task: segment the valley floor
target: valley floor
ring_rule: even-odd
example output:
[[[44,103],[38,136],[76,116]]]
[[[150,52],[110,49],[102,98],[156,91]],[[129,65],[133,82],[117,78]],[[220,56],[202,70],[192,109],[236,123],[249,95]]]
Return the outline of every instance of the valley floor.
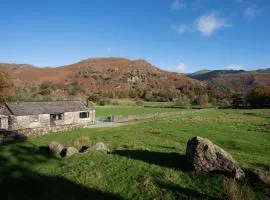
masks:
[[[109,127],[90,129],[83,129],[36,138],[32,138],[0,147],[0,199],[109,199],[238,199],[270,199],[270,189],[254,179],[254,171],[260,171],[270,175],[270,109],[252,110],[228,110],[208,109],[201,112],[188,112],[183,115],[144,120],[118,127]],[[186,168],[185,151],[187,141],[194,136],[201,136],[209,139],[229,152],[236,159],[247,174],[247,179],[237,183],[227,175],[216,173],[195,173]],[[79,154],[72,157],[64,158],[54,156],[47,152],[46,148],[51,141],[56,141],[66,145],[70,145],[80,138],[90,143],[103,142],[111,149],[110,153],[95,153]]]

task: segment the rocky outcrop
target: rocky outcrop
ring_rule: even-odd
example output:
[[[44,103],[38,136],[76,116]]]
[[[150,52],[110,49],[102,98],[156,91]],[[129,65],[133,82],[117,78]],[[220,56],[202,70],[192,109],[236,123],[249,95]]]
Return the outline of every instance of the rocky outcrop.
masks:
[[[199,137],[197,136],[188,141],[187,146],[186,153],[188,161],[194,171],[203,171],[207,172],[216,171],[221,171],[226,172],[233,173],[236,179],[242,179],[246,176],[245,175],[243,171],[235,161],[229,153],[228,153],[218,146],[214,144],[209,140],[205,138]]]

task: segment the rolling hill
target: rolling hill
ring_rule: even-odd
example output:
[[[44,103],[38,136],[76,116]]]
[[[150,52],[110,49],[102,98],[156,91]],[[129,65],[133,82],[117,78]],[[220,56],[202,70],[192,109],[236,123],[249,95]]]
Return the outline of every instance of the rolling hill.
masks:
[[[205,70],[204,73],[199,73],[197,72],[187,75],[191,78],[206,82],[208,85],[213,86],[220,86],[231,89],[231,92],[242,93],[246,93],[253,89],[254,87],[259,86],[270,86],[270,69],[262,69],[260,70],[251,71],[237,70],[217,70],[209,71]]]
[[[144,60],[131,60],[123,58],[91,58],[69,65],[57,67],[49,67],[41,68],[30,65],[14,64],[1,63],[0,66],[6,69],[11,75],[15,86],[27,88],[30,91],[31,95],[35,95],[35,92],[40,93],[35,87],[40,87],[44,89],[48,89],[49,85],[53,85],[53,90],[49,91],[43,91],[42,95],[47,94],[51,96],[65,97],[67,93],[75,93],[69,90],[79,90],[75,94],[80,93],[81,96],[88,95],[94,92],[106,94],[106,96],[115,96],[120,97],[125,96],[133,90],[140,91],[155,91],[155,92],[172,90],[172,93],[178,93],[180,88],[187,87],[194,87],[198,88],[205,87],[205,84],[197,80],[175,73],[164,71],[152,65]]]
[[[162,96],[167,99],[171,99],[182,93],[188,96],[194,96],[202,94],[206,91],[206,86],[216,86],[226,88],[235,93],[246,93],[257,86],[270,86],[270,68],[252,71],[236,70],[203,70],[187,75],[170,72],[159,69],[148,62],[144,60],[132,60],[124,58],[90,58],[73,64],[57,67],[46,67],[42,68],[27,64],[16,64],[0,63],[0,66],[10,73],[14,84],[17,89],[17,95],[36,99],[42,98],[40,95],[55,98],[55,99],[80,97],[84,98],[90,94],[95,93],[99,93],[104,96],[113,98],[134,97],[140,97],[150,92],[151,95]]]

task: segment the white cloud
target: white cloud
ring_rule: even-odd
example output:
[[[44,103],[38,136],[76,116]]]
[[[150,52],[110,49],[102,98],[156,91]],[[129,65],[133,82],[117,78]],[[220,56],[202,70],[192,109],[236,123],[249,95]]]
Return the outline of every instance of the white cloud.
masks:
[[[230,65],[226,68],[228,68],[228,70],[242,70],[246,68],[242,65]]]
[[[203,36],[209,36],[216,32],[218,30],[226,27],[230,27],[232,25],[227,22],[227,19],[219,17],[215,12],[211,12],[213,13],[208,13],[197,18],[193,23],[189,24],[178,24],[180,25],[173,24],[171,25],[171,29],[176,32],[180,34],[187,32],[191,32],[196,31],[200,32]]]
[[[249,7],[245,9],[244,12],[244,16],[248,18],[252,18],[259,14],[259,10],[252,7]]]
[[[186,65],[183,63],[179,63],[173,71],[180,73],[184,73],[186,69]]]
[[[183,33],[190,31],[192,31],[193,27],[189,25],[185,24],[175,25],[177,24],[172,24],[171,27],[171,29],[178,33],[182,34]]]
[[[179,10],[185,8],[186,7],[186,3],[182,0],[174,0],[172,3],[171,8],[175,10]]]
[[[211,35],[218,30],[222,28],[231,26],[231,25],[227,23],[227,20],[219,17],[215,12],[212,12],[201,16],[197,19],[195,25],[196,23],[196,29],[204,36],[209,36]]]

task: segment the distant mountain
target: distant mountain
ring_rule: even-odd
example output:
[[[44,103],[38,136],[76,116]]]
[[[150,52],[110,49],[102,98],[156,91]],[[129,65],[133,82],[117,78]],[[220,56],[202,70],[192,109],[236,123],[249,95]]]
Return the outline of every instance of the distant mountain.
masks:
[[[192,77],[193,76],[197,76],[205,74],[210,72],[212,70],[202,69],[204,70],[200,70],[190,74],[187,74]]]
[[[266,73],[270,73],[270,68],[265,68],[267,69],[261,69],[254,71],[257,72]]]
[[[270,86],[270,70],[269,68],[267,69],[262,69],[253,71],[235,70],[217,70],[209,71],[204,73],[196,72],[187,76],[191,77],[191,78],[206,82],[207,84],[211,86],[215,85],[224,87],[228,88],[233,92],[242,93],[246,93],[252,89],[257,86]]]

